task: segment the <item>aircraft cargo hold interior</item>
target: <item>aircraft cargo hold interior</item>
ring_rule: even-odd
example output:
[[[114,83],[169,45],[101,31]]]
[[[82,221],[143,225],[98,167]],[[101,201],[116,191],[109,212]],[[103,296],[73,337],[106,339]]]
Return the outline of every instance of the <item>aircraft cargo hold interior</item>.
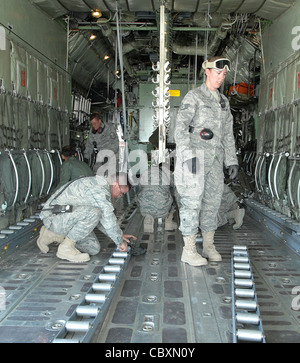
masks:
[[[206,0],[58,0],[0,0],[0,343],[101,343],[109,346],[119,343],[142,343],[125,347],[140,347],[148,358],[159,357],[148,346],[185,347],[205,343],[300,343],[300,86],[300,3],[290,0]],[[81,163],[75,177],[71,175],[70,160]]]

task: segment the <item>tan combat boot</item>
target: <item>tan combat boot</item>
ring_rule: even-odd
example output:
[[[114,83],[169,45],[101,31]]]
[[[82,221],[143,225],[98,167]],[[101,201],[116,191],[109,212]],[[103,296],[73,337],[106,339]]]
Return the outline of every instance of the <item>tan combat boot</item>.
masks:
[[[59,245],[56,256],[61,259],[63,259],[68,260],[68,261],[77,263],[86,262],[90,260],[90,256],[86,253],[82,253],[77,249],[75,247],[76,242],[66,237],[63,242]]]
[[[242,209],[237,209],[227,212],[226,216],[228,220],[229,219],[233,219],[235,220],[235,224],[233,225],[233,229],[239,229],[243,223],[243,219],[245,214],[245,209],[241,208]]]
[[[174,221],[173,220],[174,213],[172,211],[165,220],[165,230],[168,231],[173,230],[178,228],[178,226],[176,222]]]
[[[144,219],[144,232],[147,233],[153,233],[154,231],[154,218],[149,214],[147,214]]]
[[[48,244],[49,245],[54,242],[62,243],[64,239],[64,237],[56,234],[55,233],[50,231],[44,226],[42,226],[40,232],[39,238],[37,240],[37,244],[40,249],[42,253],[47,253],[49,250]]]
[[[208,260],[214,262],[218,262],[222,261],[222,257],[221,256],[216,250],[214,244],[214,236],[215,232],[204,232],[202,233],[203,241],[203,251],[202,253],[204,257],[208,258]]]
[[[196,246],[196,235],[192,235],[194,236],[184,236],[183,238],[185,246],[183,248],[183,252],[181,257],[181,261],[187,263],[192,266],[200,266],[207,265],[207,260],[200,255],[197,251]]]

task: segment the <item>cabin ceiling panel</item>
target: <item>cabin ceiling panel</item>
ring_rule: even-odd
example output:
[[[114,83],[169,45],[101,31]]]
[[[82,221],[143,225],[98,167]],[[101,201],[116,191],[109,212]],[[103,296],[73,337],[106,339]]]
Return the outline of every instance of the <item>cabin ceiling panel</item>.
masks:
[[[159,55],[159,20],[158,11],[162,0],[28,0],[52,18],[60,21],[69,17],[69,72],[78,83],[86,88],[95,87],[100,83],[108,83],[114,86],[118,81],[118,65],[116,21],[115,14],[117,9],[121,11],[120,19],[122,32],[124,73],[127,81],[134,85],[138,82],[151,80],[152,74],[152,65]],[[170,44],[169,60],[172,65],[172,78],[178,82],[185,82],[188,69],[190,67],[189,58],[197,53],[199,68],[204,58],[210,56],[223,53],[238,36],[250,42],[254,49],[259,49],[258,23],[256,17],[273,21],[295,4],[293,0],[167,0],[165,3],[171,14],[168,21],[169,38]],[[101,11],[103,15],[100,19],[92,18],[91,9]],[[209,20],[210,31],[207,38],[206,31],[208,26],[207,19],[207,11],[211,16]],[[230,51],[233,58],[238,47]],[[89,40],[92,33],[97,37],[93,40]],[[108,60],[104,60],[104,56],[109,56]],[[243,57],[238,57],[241,62]]]
[[[51,18],[58,18],[68,13],[68,10],[65,8],[58,2],[56,0],[51,2],[52,1],[46,0],[32,0],[31,2],[37,6],[43,11],[48,14]]]
[[[228,14],[235,12],[240,13],[252,13],[269,20],[274,20],[294,4],[294,0],[211,0],[209,9],[210,13],[219,12],[217,13]],[[92,9],[98,9],[101,11],[116,11],[116,1],[106,0],[29,0],[54,18],[69,14],[71,12],[88,12]],[[209,1],[189,0],[170,0],[166,2],[167,7],[173,12],[207,12],[209,5]],[[160,4],[160,0],[121,0],[117,2],[119,10],[135,12],[140,11],[154,11],[159,9]]]
[[[90,82],[106,79],[108,71],[113,75],[114,69],[112,63],[106,63],[104,66],[104,62],[100,55],[108,53],[107,52],[104,42],[96,42],[90,43],[87,38],[80,33],[75,33],[70,40],[69,45],[69,53],[70,71],[73,77],[78,77],[78,83],[84,84],[84,86],[90,85]],[[80,72],[83,67],[88,75],[89,76],[84,78],[80,77]],[[81,69],[77,69],[79,64],[81,65]]]

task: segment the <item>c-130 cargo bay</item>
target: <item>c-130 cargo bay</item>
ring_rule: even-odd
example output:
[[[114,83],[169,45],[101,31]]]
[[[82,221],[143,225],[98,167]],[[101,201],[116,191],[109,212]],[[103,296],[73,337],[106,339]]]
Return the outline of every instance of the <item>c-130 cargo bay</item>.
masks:
[[[179,344],[192,343],[300,343],[300,107],[300,3],[290,0],[188,0],[42,0],[0,0],[0,342],[52,343],[65,342]],[[118,151],[115,159],[119,171],[128,175],[131,188],[114,199],[114,184],[106,188],[113,193],[107,199],[123,235],[135,236],[124,251],[105,229],[94,228],[92,235],[100,250],[94,254],[77,252],[89,256],[82,262],[59,257],[59,250],[69,235],[51,240],[44,251],[37,243],[44,225],[43,212],[59,186],[64,165],[63,148],[69,145],[75,153],[72,157],[89,166],[96,180],[106,164],[97,169],[101,153],[98,145],[90,144],[91,153],[87,155],[89,142],[104,130],[111,130],[105,140],[117,134]],[[177,199],[179,189],[172,184],[173,172],[182,157],[180,143],[192,139],[209,146],[219,138],[218,129],[207,122],[202,131],[196,123],[196,116],[204,112],[215,121],[214,104],[219,107],[217,115],[223,117],[226,110],[232,119],[237,175],[233,178],[231,167],[224,162],[224,176],[212,188],[197,215],[200,219],[203,211],[216,197],[219,183],[224,184],[224,192],[217,216],[219,224],[214,234],[214,246],[217,258],[205,257],[205,232],[199,227],[188,260],[185,256],[187,246],[184,228],[193,217],[193,212],[183,221],[183,203]],[[192,108],[184,96],[197,94],[206,85],[209,71],[225,74],[215,93],[221,97],[197,112],[185,136],[179,130],[179,123]],[[154,197],[161,184],[152,183],[153,196],[147,201],[139,199],[143,172],[165,166],[171,180],[163,186],[171,201],[167,215],[160,214],[165,197]],[[57,212],[62,219],[74,214],[77,207],[70,202]],[[102,128],[94,131],[90,116],[97,113],[101,116]],[[61,187],[57,200],[69,189],[83,181],[75,179]],[[93,194],[77,192],[73,199],[81,197],[83,206]],[[203,255],[202,266],[191,262]],[[207,161],[208,146],[204,147],[203,163]],[[82,218],[92,211],[88,206]],[[195,175],[187,165],[185,172]],[[234,195],[232,204],[226,197]],[[151,216],[150,207],[157,211]]]

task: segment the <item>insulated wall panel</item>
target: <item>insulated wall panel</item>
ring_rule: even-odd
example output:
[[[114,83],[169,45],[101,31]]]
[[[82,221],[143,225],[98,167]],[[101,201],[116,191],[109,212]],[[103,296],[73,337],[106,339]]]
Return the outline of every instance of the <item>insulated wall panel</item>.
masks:
[[[58,76],[56,71],[49,67],[48,68],[47,82],[48,90],[48,94],[49,100],[48,98],[49,105],[55,108],[57,108],[58,104],[58,80],[57,78]]]
[[[46,64],[39,60],[37,63],[37,85],[38,101],[44,104],[48,104],[49,99],[48,90],[48,86],[47,88],[48,83],[47,78],[47,74],[48,68]]]
[[[288,104],[294,101],[295,99],[295,61],[293,61],[287,66],[286,77],[285,85],[286,95],[286,102],[284,103]]]
[[[27,79],[28,77],[26,59],[26,52],[23,48],[12,42],[11,43],[11,80],[13,87],[14,92],[18,95],[27,96]]]
[[[67,112],[70,107],[70,96],[71,98],[70,92],[71,86],[70,88],[70,83],[66,75],[58,74],[58,96],[57,94],[58,100],[58,107],[61,111],[65,112],[66,110]]]
[[[32,4],[32,1],[16,0],[12,0],[6,1],[2,0],[0,3],[0,25],[7,26],[13,31],[11,33],[8,29],[7,34],[11,39],[15,40],[17,39],[20,44],[26,45],[27,50],[31,53],[35,52],[36,56],[41,56],[62,69],[65,67],[67,55],[67,38],[65,29],[42,11]]]
[[[11,69],[10,60],[10,45],[6,38],[5,28],[1,26],[0,27],[0,44],[1,42],[0,51],[0,83],[1,81],[0,87],[4,87],[7,91],[11,89],[11,74],[10,67]]]
[[[295,82],[294,80],[295,86],[295,95],[296,99],[300,99],[300,60],[296,62],[295,69]]]
[[[268,109],[273,108],[275,105],[276,101],[275,97],[276,83],[276,79],[272,77],[272,78],[269,79],[267,93],[267,101]]]
[[[285,68],[278,74],[277,85],[277,105],[279,106],[285,103],[286,103],[286,83],[285,85],[286,79],[286,68]]]
[[[30,100],[34,100],[35,102],[38,98],[37,97],[37,59],[33,56],[26,52],[27,75],[28,73],[27,82],[27,86],[28,96]]]

